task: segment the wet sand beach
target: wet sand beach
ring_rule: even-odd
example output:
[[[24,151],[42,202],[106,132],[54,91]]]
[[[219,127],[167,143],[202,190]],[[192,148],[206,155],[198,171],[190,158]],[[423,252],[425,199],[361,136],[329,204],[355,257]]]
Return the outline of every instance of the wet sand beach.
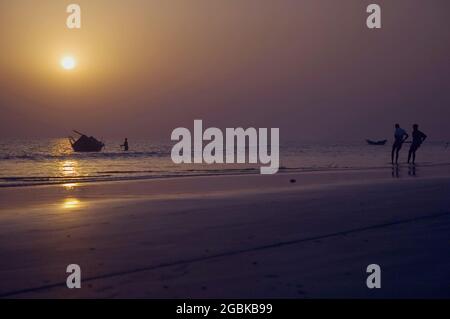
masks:
[[[0,296],[4,298],[299,298],[428,298],[450,297],[450,167],[417,167],[414,176],[408,166],[401,166],[398,173],[389,169],[290,173],[283,173],[272,176],[251,175],[190,177],[133,181],[2,188],[0,193]],[[77,263],[82,268],[82,288],[69,290],[66,286],[66,266]],[[382,289],[366,288],[366,267],[370,264],[380,264],[382,271]]]

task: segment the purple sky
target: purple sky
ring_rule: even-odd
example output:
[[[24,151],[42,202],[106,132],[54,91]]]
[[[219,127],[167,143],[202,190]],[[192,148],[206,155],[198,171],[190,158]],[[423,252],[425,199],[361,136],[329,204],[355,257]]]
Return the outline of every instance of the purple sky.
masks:
[[[193,127],[193,119],[202,119],[206,126],[227,127],[280,127],[281,140],[359,140],[369,138],[391,138],[394,122],[400,122],[407,130],[416,121],[432,140],[450,140],[450,21],[450,2],[446,0],[398,0],[394,1],[330,0],[194,0],[161,0],[157,1],[117,0],[75,1],[82,6],[82,30],[68,30],[65,26],[65,1],[41,0],[38,7],[34,0],[3,0],[0,4],[0,136],[66,136],[75,128],[93,135],[153,139],[169,139],[171,131],[178,126]],[[365,25],[367,5],[375,2],[382,6],[382,30],[368,30]],[[78,66],[73,72],[62,71],[59,66],[59,58],[68,52],[77,58]]]

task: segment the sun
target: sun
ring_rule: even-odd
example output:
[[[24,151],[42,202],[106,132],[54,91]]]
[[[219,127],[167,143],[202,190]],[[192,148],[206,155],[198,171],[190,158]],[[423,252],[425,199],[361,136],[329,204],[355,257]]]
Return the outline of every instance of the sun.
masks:
[[[70,56],[66,56],[62,58],[60,62],[62,68],[66,70],[71,70],[75,68],[76,66],[76,61],[74,57]]]

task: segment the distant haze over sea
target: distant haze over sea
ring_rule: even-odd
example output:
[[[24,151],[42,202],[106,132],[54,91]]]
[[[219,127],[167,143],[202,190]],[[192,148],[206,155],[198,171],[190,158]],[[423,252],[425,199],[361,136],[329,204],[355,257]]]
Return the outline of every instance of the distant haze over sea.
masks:
[[[407,130],[417,121],[429,137],[435,140],[450,140],[450,62],[450,31],[448,19],[450,0],[402,0],[377,2],[382,8],[382,29],[370,30],[366,25],[368,1],[354,0],[337,1],[325,0],[255,0],[199,1],[77,0],[83,11],[82,29],[72,30],[65,27],[66,5],[54,0],[40,0],[38,7],[33,0],[1,0],[0,9],[0,137],[51,137],[64,136],[74,128],[95,136],[142,139],[148,137],[153,140],[168,139],[172,130],[177,127],[191,127],[194,119],[202,119],[207,127],[279,127],[281,140],[308,140],[325,142],[331,140],[359,140],[380,135],[392,137],[393,125],[398,122]],[[69,53],[77,59],[77,67],[69,72],[60,68],[61,55]]]

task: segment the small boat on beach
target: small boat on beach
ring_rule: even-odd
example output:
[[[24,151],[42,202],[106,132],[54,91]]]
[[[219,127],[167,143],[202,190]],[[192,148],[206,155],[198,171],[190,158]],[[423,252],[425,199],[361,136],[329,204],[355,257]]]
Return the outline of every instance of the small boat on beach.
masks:
[[[74,130],[74,133],[78,134],[80,138],[76,139],[71,136],[69,137],[69,141],[72,147],[75,152],[100,152],[105,145],[104,144],[104,143],[98,140],[92,136],[88,137],[88,136],[84,134]]]
[[[387,140],[373,141],[368,139],[366,140],[369,145],[379,145],[377,146],[385,145],[387,142]]]

